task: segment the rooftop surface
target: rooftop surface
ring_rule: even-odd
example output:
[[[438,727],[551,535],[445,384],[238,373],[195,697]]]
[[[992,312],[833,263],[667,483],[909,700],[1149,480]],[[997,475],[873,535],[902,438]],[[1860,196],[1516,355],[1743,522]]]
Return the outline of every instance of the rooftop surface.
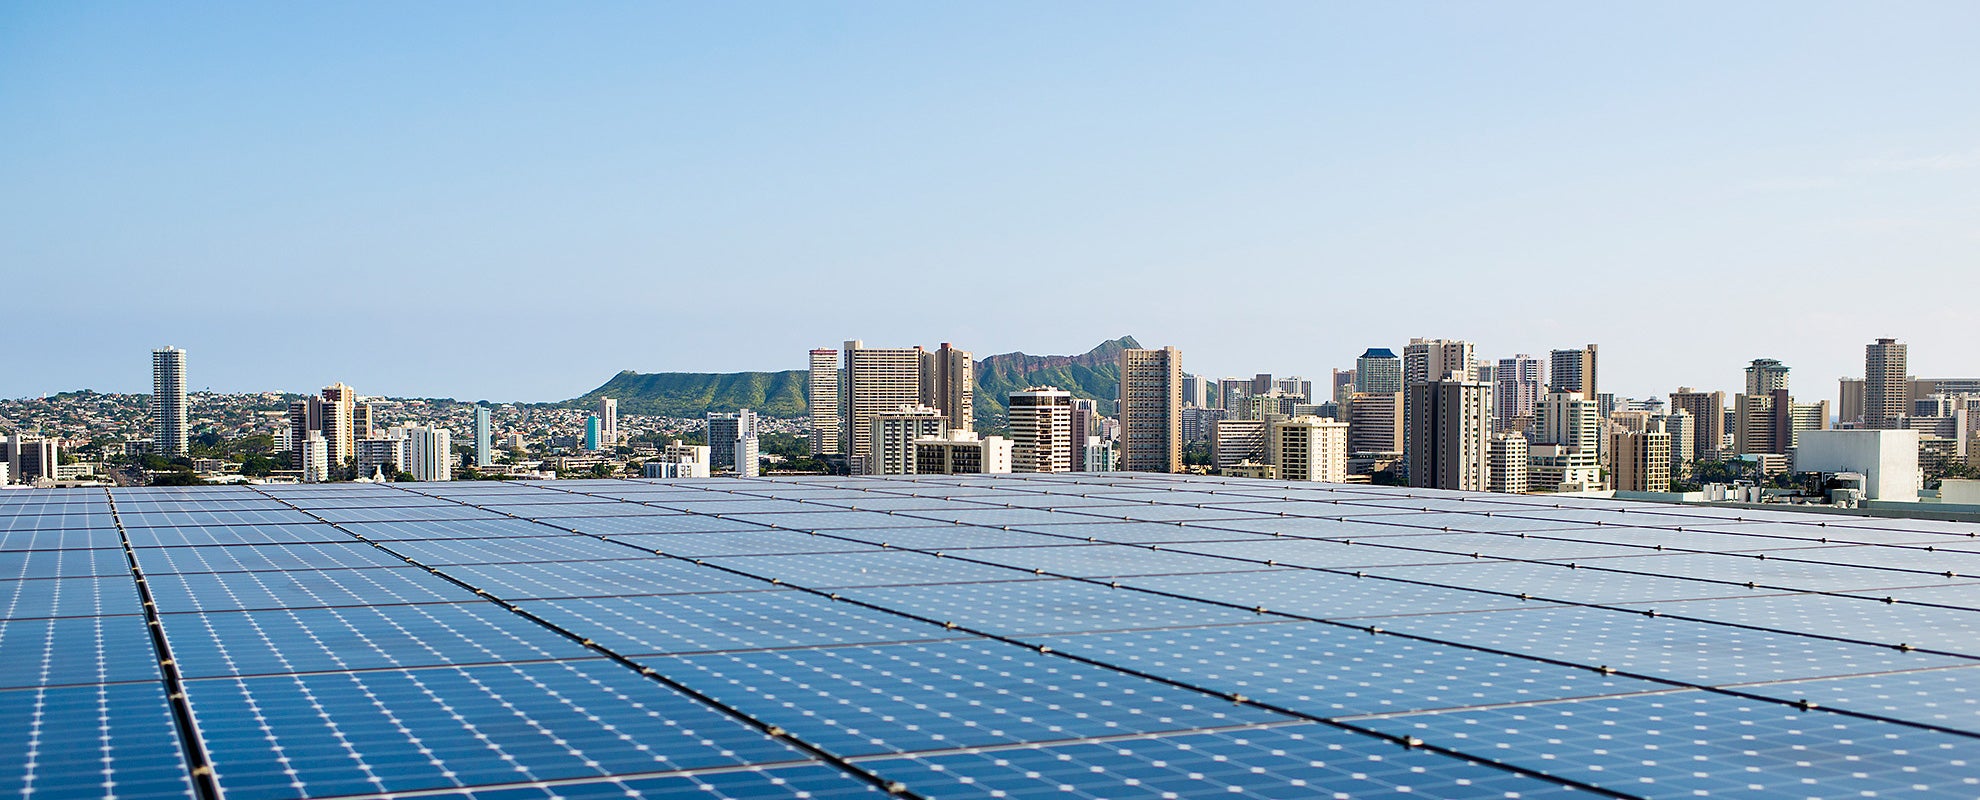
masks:
[[[1140,474],[23,490],[0,492],[0,794],[37,797],[158,796],[260,800],[384,795],[466,797],[1204,797],[1881,796],[1980,796],[1980,576],[1980,525],[1600,500]]]

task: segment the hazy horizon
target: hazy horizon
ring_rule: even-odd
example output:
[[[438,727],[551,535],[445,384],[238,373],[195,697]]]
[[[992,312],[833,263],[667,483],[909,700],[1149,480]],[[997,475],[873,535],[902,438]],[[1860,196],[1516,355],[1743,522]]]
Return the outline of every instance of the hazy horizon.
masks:
[[[1837,378],[1861,376],[1864,345],[1879,336],[1905,340],[1919,377],[1980,376],[1967,300],[1980,286],[1980,60],[1971,56],[1980,5],[1930,2],[1891,9],[1849,4],[1495,5],[1093,4],[534,7],[496,4],[288,7],[220,3],[162,6],[15,3],[0,13],[0,242],[12,323],[0,398],[82,389],[148,392],[150,348],[184,346],[194,389],[308,391],[339,380],[369,394],[538,402],[575,398],[619,372],[803,370],[804,351],[858,337],[878,347],[950,342],[976,353],[1076,354],[1119,335],[1182,349],[1185,369],[1209,377],[1302,374],[1319,382],[1369,347],[1398,349],[1413,336],[1473,340],[1482,359],[1600,343],[1604,389],[1637,398],[1688,386],[1736,391],[1751,358],[1784,360],[1800,397],[1834,400]]]

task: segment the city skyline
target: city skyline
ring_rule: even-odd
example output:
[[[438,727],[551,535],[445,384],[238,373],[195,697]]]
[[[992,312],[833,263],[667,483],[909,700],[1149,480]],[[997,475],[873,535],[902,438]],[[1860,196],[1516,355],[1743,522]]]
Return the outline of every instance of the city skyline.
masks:
[[[1292,6],[1223,9],[1191,5],[787,8],[770,20],[741,8],[489,9],[306,9],[14,6],[0,30],[0,109],[0,229],[19,326],[51,332],[0,374],[0,397],[85,389],[139,391],[123,342],[169,342],[199,354],[190,389],[255,390],[314,387],[327,375],[402,395],[541,401],[568,399],[619,372],[802,369],[789,355],[836,340],[813,316],[907,286],[992,306],[963,320],[934,303],[903,303],[856,328],[876,344],[952,339],[979,352],[1059,353],[1123,333],[1184,349],[1203,374],[1326,374],[1366,348],[1433,336],[1478,342],[1481,359],[1601,342],[1609,390],[1635,397],[1687,385],[1728,389],[1750,358],[1781,358],[1807,383],[1856,376],[1860,343],[1882,335],[1918,343],[1957,341],[1967,326],[1961,308],[1918,300],[1980,289],[1970,211],[1980,205],[1980,67],[1968,54],[1980,7],[1945,2],[1891,14],[1855,6],[1608,8],[1538,5],[1423,8]],[[674,324],[724,331],[749,318],[749,335],[670,338],[615,334],[570,322],[639,317],[663,307]],[[1051,276],[1062,303],[1007,303],[985,287],[1018,270]],[[348,310],[334,335],[288,336],[298,296]],[[1980,374],[1980,355],[1948,347],[1913,357],[1914,374]],[[745,306],[680,301],[726,294],[740,275],[757,287]],[[396,348],[410,318],[442,322]],[[127,309],[71,325],[88,306]]]

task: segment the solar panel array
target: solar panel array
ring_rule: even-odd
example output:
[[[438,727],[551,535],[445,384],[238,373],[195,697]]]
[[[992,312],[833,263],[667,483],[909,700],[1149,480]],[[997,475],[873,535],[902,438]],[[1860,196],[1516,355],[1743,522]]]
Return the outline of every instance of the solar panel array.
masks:
[[[283,799],[362,796],[537,797],[1356,797],[1393,793],[1428,796],[1980,796],[1980,538],[1980,525],[1598,500],[1159,475],[1063,475],[274,486],[0,492],[0,792],[11,796]]]

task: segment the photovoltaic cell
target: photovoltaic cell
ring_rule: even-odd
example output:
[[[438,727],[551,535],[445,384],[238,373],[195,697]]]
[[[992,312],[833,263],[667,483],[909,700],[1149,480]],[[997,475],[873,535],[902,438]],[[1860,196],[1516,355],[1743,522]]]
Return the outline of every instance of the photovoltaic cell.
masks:
[[[139,683],[0,691],[0,747],[0,793],[10,797],[126,797],[191,798],[194,790],[161,683]]]
[[[855,644],[957,638],[965,635],[937,626],[803,592],[776,590],[767,591],[549,600],[522,602],[522,608],[621,654],[631,655]]]

